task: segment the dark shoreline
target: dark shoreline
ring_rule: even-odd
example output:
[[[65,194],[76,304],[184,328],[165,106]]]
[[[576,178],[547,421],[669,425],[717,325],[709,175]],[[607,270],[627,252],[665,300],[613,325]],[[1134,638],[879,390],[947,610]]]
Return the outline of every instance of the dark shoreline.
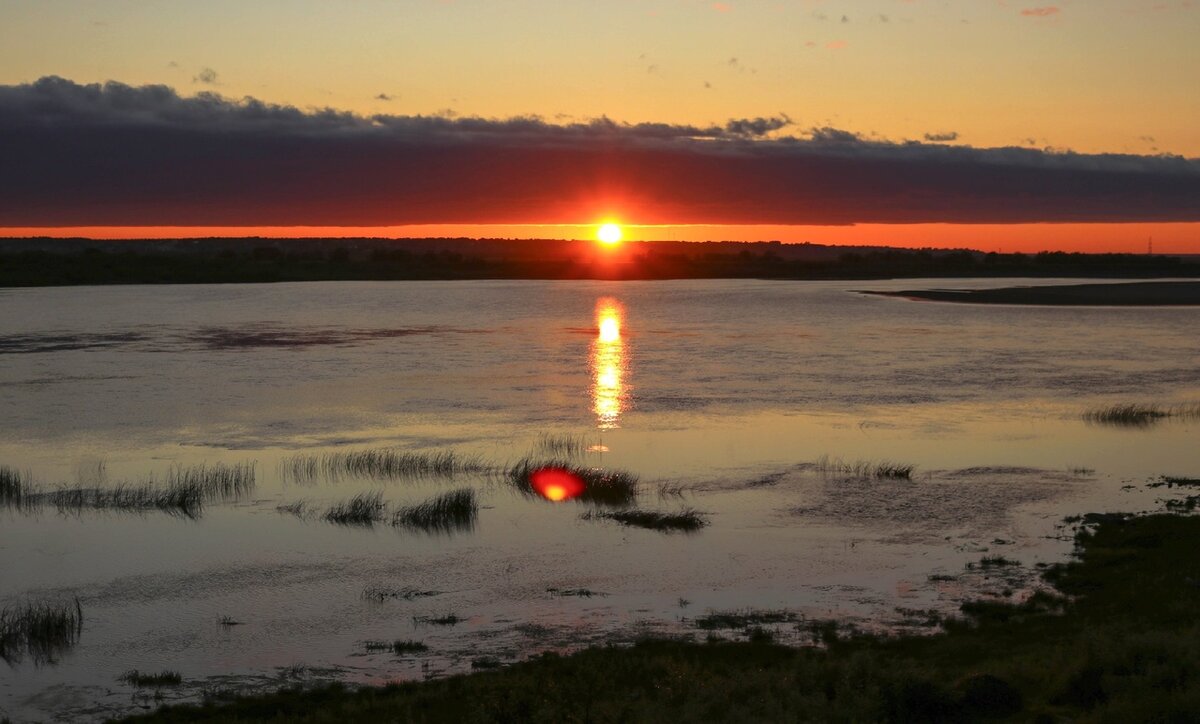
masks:
[[[1196,612],[1200,603],[1200,570],[1192,553],[1200,542],[1200,517],[1186,514],[1200,505],[1200,494],[1180,499],[1164,501],[1167,509],[1186,513],[1135,515],[1104,513],[1064,519],[1077,544],[1072,560],[1040,569],[1044,587],[1026,597],[992,597],[964,602],[960,616],[929,622],[941,628],[934,635],[878,636],[841,628],[833,621],[808,620],[798,623],[811,631],[816,647],[790,648],[774,644],[769,630],[748,624],[741,641],[646,640],[631,647],[593,647],[568,656],[546,653],[518,663],[480,661],[474,674],[360,689],[339,684],[284,689],[274,693],[209,699],[205,703],[169,706],[121,721],[140,722],[238,721],[253,722],[498,721],[898,721],[1193,721],[1200,698],[1195,652],[1200,643]],[[1001,576],[1018,562],[992,558],[993,575]],[[1185,488],[1200,486],[1200,479],[1180,479]]]
[[[1200,306],[1200,281],[1151,281],[1141,282],[1013,287],[977,290],[934,289],[922,290],[905,290],[892,292],[863,290],[863,294],[904,298],[913,300],[979,304],[1070,306]]]
[[[847,280],[966,278],[1200,279],[1200,256],[1059,253],[1000,254],[961,249],[898,249],[879,247],[841,247],[771,242],[628,242],[615,249],[600,249],[595,242],[575,240],[453,239],[283,239],[239,238],[138,240],[42,239],[0,239],[0,287],[28,287],[131,284],[201,284],[330,281],[471,280],[667,280],[690,279]]]

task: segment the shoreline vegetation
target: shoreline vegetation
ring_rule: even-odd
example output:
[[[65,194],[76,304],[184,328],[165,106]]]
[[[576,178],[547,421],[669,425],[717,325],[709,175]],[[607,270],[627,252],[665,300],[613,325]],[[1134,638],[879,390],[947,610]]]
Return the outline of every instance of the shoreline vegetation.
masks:
[[[1193,553],[1200,544],[1200,517],[1165,513],[1133,515],[1107,513],[1070,518],[1063,522],[1075,525],[1076,550],[1071,560],[1042,569],[1044,588],[1023,599],[995,597],[963,603],[960,616],[942,621],[942,631],[934,635],[885,637],[838,629],[836,622],[808,621],[775,612],[712,624],[721,628],[746,625],[745,641],[645,640],[631,647],[596,647],[564,657],[550,652],[516,664],[438,680],[356,688],[335,684],[162,708],[129,721],[293,721],[320,722],[390,721],[928,721],[1183,721],[1200,709],[1200,563]],[[817,646],[796,649],[777,645],[761,622],[810,628]]]
[[[739,278],[806,280],[978,277],[1066,277],[1115,278],[1200,277],[1200,256],[1044,252],[1036,254],[993,253],[965,250],[833,246],[771,242],[627,242],[614,249],[600,249],[595,242],[574,240],[458,239],[272,239],[252,238],[113,240],[28,238],[0,239],[0,287],[24,287],[133,284],[254,283],[320,281],[461,280],[500,279],[563,280],[650,280]]]
[[[971,290],[940,289],[908,290],[891,292],[863,291],[864,294],[930,301],[981,304],[1074,306],[1191,306],[1200,305],[1200,281],[1156,281],[1152,282],[1127,282],[1108,284],[1088,284],[1009,287],[993,289]]]

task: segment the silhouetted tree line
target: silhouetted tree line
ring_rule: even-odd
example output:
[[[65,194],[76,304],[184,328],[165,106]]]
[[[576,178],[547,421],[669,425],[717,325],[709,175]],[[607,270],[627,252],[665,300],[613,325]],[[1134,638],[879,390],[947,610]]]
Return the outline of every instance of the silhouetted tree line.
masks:
[[[1200,277],[1200,257],[1047,252],[1035,254],[889,249],[846,252],[831,258],[796,258],[785,245],[752,244],[723,246],[721,253],[699,244],[691,254],[684,245],[627,244],[615,253],[601,251],[589,244],[565,241],[560,249],[547,249],[546,258],[507,258],[493,247],[487,256],[448,249],[407,249],[399,241],[389,247],[359,248],[331,243],[323,247],[308,245],[290,251],[285,244],[211,248],[200,245],[185,252],[137,248],[131,251],[115,244],[64,251],[0,248],[0,287],[98,284],[227,283],[340,280],[566,279],[671,279],[688,278],[865,279],[907,277],[1025,276],[1139,278],[1165,276]]]

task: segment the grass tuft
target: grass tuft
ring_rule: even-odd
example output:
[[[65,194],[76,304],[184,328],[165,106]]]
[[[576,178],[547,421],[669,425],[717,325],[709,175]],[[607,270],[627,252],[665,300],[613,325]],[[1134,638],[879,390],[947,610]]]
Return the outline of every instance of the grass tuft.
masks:
[[[0,473],[0,480],[7,478],[7,482],[0,482],[0,503],[32,509],[49,505],[64,513],[80,513],[86,510],[107,510],[141,512],[155,510],[190,518],[198,518],[205,503],[236,498],[251,490],[255,483],[254,462],[249,463],[184,466],[176,465],[169,469],[165,483],[159,484],[153,480],[137,483],[124,482],[111,486],[63,486],[47,491],[38,490],[28,483],[28,478],[6,472]]]
[[[368,652],[374,653],[381,652],[389,652],[398,655],[428,651],[428,647],[423,643],[411,640],[396,640],[391,642],[383,641],[368,641],[364,643],[364,649]]]
[[[696,627],[703,630],[726,630],[749,629],[753,627],[760,627],[764,624],[774,624],[794,622],[800,619],[796,613],[786,610],[744,610],[742,611],[733,611],[711,612],[697,618],[695,622]]]
[[[151,687],[176,686],[182,683],[182,675],[175,671],[167,670],[157,673],[144,673],[134,669],[123,674],[118,680],[137,687]]]
[[[706,526],[708,522],[704,515],[694,510],[687,509],[674,513],[633,509],[617,511],[589,511],[581,517],[586,520],[607,519],[615,521],[623,525],[667,532],[694,532]]]
[[[26,491],[30,485],[30,476],[7,466],[0,466],[0,505],[17,507],[21,505]]]
[[[540,433],[534,445],[534,451],[542,455],[558,458],[578,458],[586,452],[588,445],[588,440],[586,436],[578,434],[567,434]]]
[[[469,488],[464,488],[438,495],[423,503],[398,509],[392,516],[392,525],[414,528],[430,532],[451,532],[469,530],[474,527],[478,513],[478,507],[475,491]]]
[[[407,479],[450,478],[463,474],[491,472],[494,468],[477,457],[463,455],[450,451],[432,453],[403,451],[390,448],[377,448],[357,451],[337,452],[320,455],[294,455],[281,461],[281,471],[285,480],[298,483],[309,483],[323,477],[330,481],[350,478],[393,481]]]
[[[506,471],[506,475],[513,487],[526,497],[541,497],[532,484],[532,476],[538,471],[549,468],[562,470],[575,476],[583,482],[583,492],[573,500],[584,503],[617,507],[629,505],[636,501],[639,491],[639,478],[634,474],[618,470],[607,470],[578,465],[562,460],[541,460],[527,457],[517,462]]]
[[[461,617],[454,613],[448,613],[438,616],[413,616],[413,621],[414,625],[418,625],[422,624],[440,626],[453,626],[466,620],[465,618]]]
[[[365,588],[361,595],[363,599],[380,602],[391,599],[399,599],[410,601],[415,599],[440,595],[440,591],[418,589],[409,587],[397,588],[371,585]]]
[[[83,617],[81,604],[77,598],[71,603],[30,603],[6,606],[0,610],[0,658],[11,665],[20,661],[28,654],[36,664],[52,663],[77,643],[82,632]]]
[[[910,480],[916,469],[916,465],[894,462],[885,460],[876,462],[862,460],[850,462],[837,458],[831,458],[826,454],[814,461],[811,468],[824,475],[844,475],[859,478],[898,479]]]
[[[1153,404],[1131,403],[1112,405],[1087,411],[1081,416],[1086,423],[1124,427],[1145,428],[1171,418],[1186,419],[1200,419],[1200,403],[1192,403],[1168,406]]]
[[[370,526],[384,519],[384,503],[380,492],[358,494],[349,500],[337,504],[328,509],[322,518],[327,521],[342,525],[353,526]]]

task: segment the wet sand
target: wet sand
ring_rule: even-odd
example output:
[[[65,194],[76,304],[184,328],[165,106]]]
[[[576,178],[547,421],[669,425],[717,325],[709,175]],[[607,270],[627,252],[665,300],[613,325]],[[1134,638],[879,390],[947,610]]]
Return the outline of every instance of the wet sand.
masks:
[[[1079,306],[1183,306],[1200,305],[1200,281],[1182,281],[1160,282],[1147,282],[1087,284],[1025,287],[1013,287],[979,290],[936,289],[891,291],[864,291],[861,293],[933,301],[985,304]]]

